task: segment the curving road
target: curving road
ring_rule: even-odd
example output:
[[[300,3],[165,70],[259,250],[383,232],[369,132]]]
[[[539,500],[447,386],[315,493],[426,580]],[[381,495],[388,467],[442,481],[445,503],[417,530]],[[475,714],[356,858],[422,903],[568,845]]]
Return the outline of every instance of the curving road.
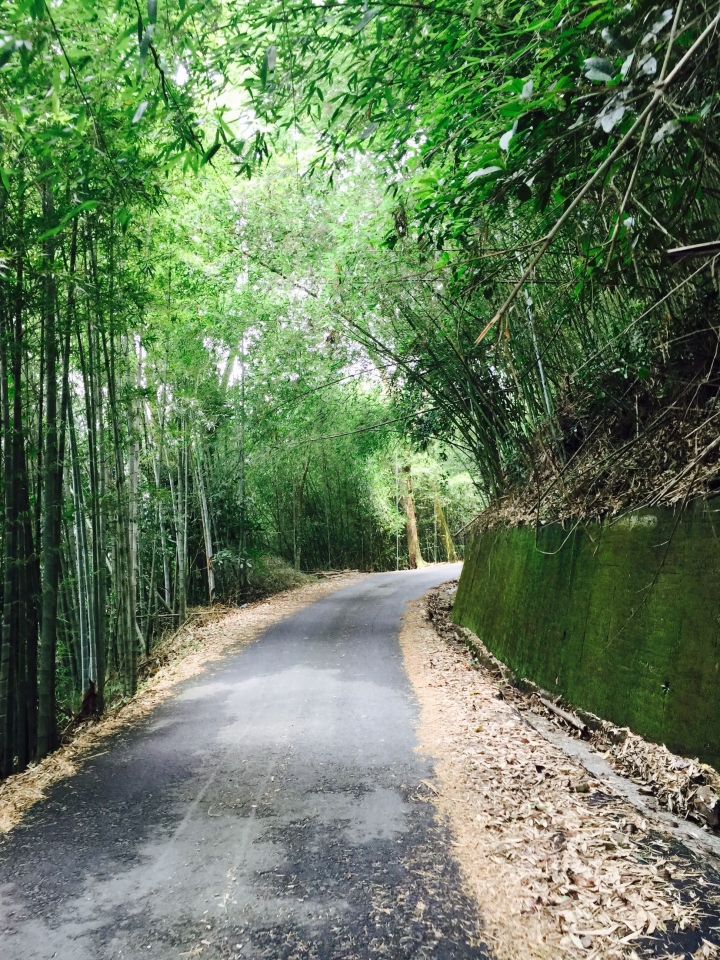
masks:
[[[23,824],[0,842],[0,955],[3,960],[140,960],[259,958],[346,960],[369,957],[463,960],[488,956],[478,941],[479,917],[461,889],[445,828],[438,823],[424,781],[433,775],[431,763],[415,753],[415,705],[396,638],[406,602],[459,572],[446,566],[423,571],[375,575],[333,594],[268,630],[259,640],[189,681],[145,720],[114,739],[74,777],[55,787],[47,801],[37,806]]]

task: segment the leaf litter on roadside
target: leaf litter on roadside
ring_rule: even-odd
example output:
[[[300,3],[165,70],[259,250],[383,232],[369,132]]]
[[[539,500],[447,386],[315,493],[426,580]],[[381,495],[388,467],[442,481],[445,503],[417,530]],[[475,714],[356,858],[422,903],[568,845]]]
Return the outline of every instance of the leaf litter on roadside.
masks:
[[[600,960],[640,957],[720,957],[720,938],[709,931],[711,924],[720,928],[720,878],[675,842],[659,835],[630,805],[619,799],[600,781],[589,779],[584,770],[525,723],[513,704],[501,696],[493,673],[472,663],[468,649],[439,635],[428,620],[425,600],[409,605],[401,638],[406,665],[421,707],[418,733],[424,750],[436,758],[437,794],[427,795],[448,818],[456,838],[456,854],[481,911],[489,940],[499,960],[584,957]]]
[[[439,635],[450,641],[458,640],[469,646],[476,658],[492,675],[507,682],[503,686],[504,695],[517,704],[523,704],[544,715],[569,735],[577,737],[587,733],[590,745],[601,754],[620,772],[630,777],[644,788],[643,792],[655,796],[659,807],[676,816],[687,818],[714,829],[720,827],[720,774],[710,766],[695,759],[685,758],[672,753],[665,745],[652,743],[625,727],[621,727],[585,711],[578,710],[575,717],[572,706],[564,705],[564,709],[550,708],[550,701],[558,701],[557,697],[524,678],[517,678],[510,669],[487,650],[479,639],[468,630],[453,623],[450,619],[455,585],[432,591],[427,598],[428,616]],[[566,724],[568,710],[574,719],[575,727]],[[583,726],[587,729],[581,733],[578,728]]]

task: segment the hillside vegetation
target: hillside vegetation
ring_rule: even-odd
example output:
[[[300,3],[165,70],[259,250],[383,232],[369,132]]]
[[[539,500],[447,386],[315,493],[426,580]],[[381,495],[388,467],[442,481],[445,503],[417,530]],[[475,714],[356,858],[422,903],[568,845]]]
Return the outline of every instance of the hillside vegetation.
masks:
[[[7,4],[0,41],[0,416],[2,423],[2,626],[0,644],[0,775],[8,775],[54,748],[63,713],[102,711],[105,698],[134,693],[138,658],[186,615],[188,604],[248,599],[262,570],[336,568],[389,569],[462,554],[463,533],[476,513],[513,521],[602,515],[625,507],[682,501],[716,487],[718,392],[718,10],[699,3],[501,3],[269,0],[195,4],[25,0]]]

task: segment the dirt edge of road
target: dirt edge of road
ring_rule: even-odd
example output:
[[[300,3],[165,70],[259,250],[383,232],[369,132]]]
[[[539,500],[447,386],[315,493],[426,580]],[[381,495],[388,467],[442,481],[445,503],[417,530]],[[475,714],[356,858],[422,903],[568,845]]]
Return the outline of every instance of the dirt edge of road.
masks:
[[[119,730],[141,719],[172,694],[177,684],[199,674],[211,663],[256,639],[264,630],[335,591],[363,579],[365,574],[347,572],[281,593],[243,608],[210,608],[196,610],[183,626],[153,649],[151,658],[146,663],[147,678],[140,682],[137,694],[97,720],[88,721],[75,729],[70,740],[42,761],[0,783],[0,834],[4,834],[18,825],[31,807],[43,798],[50,786],[76,773],[84,762],[101,751],[104,741]]]
[[[720,958],[720,877],[673,838],[662,834],[600,778],[592,779],[582,767],[530,726],[517,708],[505,700],[497,682],[463,644],[440,637],[427,617],[427,597],[409,604],[400,637],[406,668],[420,706],[418,737],[423,751],[437,760],[434,802],[455,836],[455,854],[485,923],[484,933],[498,960],[615,960],[647,957]]]

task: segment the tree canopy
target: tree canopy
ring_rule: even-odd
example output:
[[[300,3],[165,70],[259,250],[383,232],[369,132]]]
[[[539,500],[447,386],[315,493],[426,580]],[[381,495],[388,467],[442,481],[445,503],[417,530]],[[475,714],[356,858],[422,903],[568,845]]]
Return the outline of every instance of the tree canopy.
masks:
[[[0,775],[8,775],[51,750],[68,718],[135,691],[138,664],[161,634],[186,619],[188,603],[245,601],[308,570],[346,566],[385,570],[455,556],[477,511],[513,522],[596,516],[625,507],[681,500],[714,486],[717,463],[717,358],[718,12],[702,3],[524,3],[282,0],[103,2],[7,3],[0,44],[0,400],[2,416],[2,630],[0,644]],[[98,699],[80,707],[92,680]]]

